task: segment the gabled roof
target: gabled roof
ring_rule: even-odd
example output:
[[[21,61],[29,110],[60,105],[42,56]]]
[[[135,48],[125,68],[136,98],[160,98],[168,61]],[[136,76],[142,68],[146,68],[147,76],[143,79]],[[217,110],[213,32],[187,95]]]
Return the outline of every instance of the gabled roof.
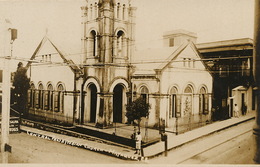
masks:
[[[63,62],[69,66],[74,73],[81,73],[81,69],[70,59],[67,58],[67,55],[60,50],[47,36],[44,36],[43,38],[37,47],[30,59],[31,61],[28,62],[26,66],[26,69],[30,68],[29,67],[34,61],[37,55],[40,51],[41,49],[44,45],[46,41],[49,41],[50,43],[53,47],[58,53],[61,58],[62,58]]]
[[[161,65],[178,47],[174,46],[176,47],[169,47],[161,48],[149,49],[140,51],[136,51],[132,61],[132,63],[136,68],[135,74],[155,74],[155,73],[154,69]]]
[[[155,74],[155,70],[157,70],[161,71],[165,69],[167,67],[178,57],[187,46],[190,46],[193,50],[199,57],[199,58],[203,58],[202,57],[194,43],[190,41],[188,41],[179,46],[172,47],[168,47],[157,49],[150,49],[136,52],[135,57],[133,60],[133,65],[137,66],[136,67],[136,72],[135,70],[134,75],[148,75]],[[202,60],[203,65],[207,70],[207,67],[203,61]]]

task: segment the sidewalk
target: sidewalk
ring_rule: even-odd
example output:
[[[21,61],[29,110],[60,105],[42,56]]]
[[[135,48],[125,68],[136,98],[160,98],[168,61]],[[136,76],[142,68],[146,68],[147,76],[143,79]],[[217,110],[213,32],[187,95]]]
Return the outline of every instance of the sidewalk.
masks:
[[[222,130],[236,125],[255,118],[255,113],[251,112],[244,116],[242,116],[238,118],[231,118],[226,120],[214,122],[214,123],[204,126],[182,134],[176,135],[171,133],[167,133],[168,139],[168,150],[170,150],[176,148],[185,144],[186,143],[193,141],[197,139]],[[144,149],[144,154],[148,159],[161,154],[164,153],[164,142],[160,142],[155,144]]]
[[[121,147],[113,145],[109,145],[101,142],[87,140],[69,136],[50,132],[37,129],[24,126],[21,126],[21,130],[25,132],[29,135],[42,138],[77,147],[98,152],[120,158],[128,160],[138,160],[138,155],[134,154],[134,149],[126,148]],[[172,133],[167,133],[168,139],[168,150],[170,150],[183,145],[186,143],[190,142],[199,138],[230,127],[244,122],[255,118],[255,113],[251,112],[246,115],[239,118],[232,118],[227,120],[215,122],[211,124],[204,126],[182,134],[177,135]],[[144,159],[149,159],[164,153],[164,142],[161,141],[157,143],[144,148]]]

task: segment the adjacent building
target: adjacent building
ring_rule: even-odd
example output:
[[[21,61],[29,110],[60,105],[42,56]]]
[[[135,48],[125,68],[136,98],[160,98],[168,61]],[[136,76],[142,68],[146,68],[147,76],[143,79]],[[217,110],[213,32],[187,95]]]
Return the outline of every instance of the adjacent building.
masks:
[[[216,110],[215,118],[216,120],[229,118],[233,116],[233,109],[235,104],[237,104],[240,110],[240,114],[242,114],[243,109],[247,108],[248,111],[254,111],[256,108],[256,94],[254,89],[253,68],[253,40],[248,38],[239,39],[220,41],[197,44],[198,49],[212,74],[214,82],[213,89],[213,106]]]

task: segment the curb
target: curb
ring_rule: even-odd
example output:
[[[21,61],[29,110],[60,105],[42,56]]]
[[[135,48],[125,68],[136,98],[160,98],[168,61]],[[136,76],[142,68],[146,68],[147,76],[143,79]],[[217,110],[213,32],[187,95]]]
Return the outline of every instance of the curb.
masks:
[[[161,155],[164,154],[164,151],[156,153],[156,154],[148,156],[141,156],[143,157],[131,155],[126,155],[120,152],[118,152],[114,150],[110,150],[89,146],[85,144],[76,143],[72,141],[61,139],[54,137],[50,135],[46,135],[42,133],[38,133],[27,130],[25,130],[21,128],[21,132],[24,132],[29,135],[36,137],[57,142],[75,147],[82,148],[90,151],[94,151],[103,154],[118,158],[126,160],[139,161],[146,161],[153,158]],[[186,144],[194,141],[198,139],[212,134],[229,128],[248,121],[255,119],[255,115],[254,117],[249,118],[235,123],[222,128],[216,130],[204,135],[200,136],[189,141],[173,147],[168,149],[168,151],[175,149],[182,146]]]
[[[137,161],[142,160],[142,158],[134,156],[128,155],[126,155],[111,149],[112,150],[101,149],[103,148],[98,148],[86,145],[87,144],[82,144],[67,140],[57,138],[50,135],[46,135],[41,133],[31,132],[33,131],[25,130],[21,129],[21,132],[25,132],[28,135],[40,138],[47,140],[49,140],[53,141],[67,145],[73,146],[78,148],[82,148],[88,150],[93,151],[107,155],[109,155],[118,158],[126,160],[130,160]]]
[[[172,148],[168,148],[167,151],[170,151],[177,148],[182,146],[186,144],[194,141],[198,139],[212,134],[218,132],[229,128],[240,124],[251,120],[255,119],[255,116],[252,117],[244,120],[243,120],[227,126],[216,130],[204,135],[200,136],[189,141],[173,147]],[[164,154],[164,151],[157,153],[153,155],[148,156],[144,156],[144,158],[148,160],[154,158],[163,154]]]

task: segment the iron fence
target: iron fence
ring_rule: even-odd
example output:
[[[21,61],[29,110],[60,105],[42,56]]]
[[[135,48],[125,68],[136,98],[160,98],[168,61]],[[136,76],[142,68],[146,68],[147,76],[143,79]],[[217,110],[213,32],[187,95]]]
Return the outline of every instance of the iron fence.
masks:
[[[60,113],[51,111],[35,109],[29,109],[29,113],[27,117],[31,118],[30,119],[42,121],[52,123],[56,123],[62,125],[72,125],[73,123],[73,117],[66,115],[63,114],[65,113]]]
[[[171,131],[168,127],[168,131],[178,134],[193,130],[194,129],[204,126],[208,124],[212,123],[212,120],[209,115],[199,114],[197,115],[190,115],[183,117],[179,118],[175,118],[175,122],[173,127]]]

